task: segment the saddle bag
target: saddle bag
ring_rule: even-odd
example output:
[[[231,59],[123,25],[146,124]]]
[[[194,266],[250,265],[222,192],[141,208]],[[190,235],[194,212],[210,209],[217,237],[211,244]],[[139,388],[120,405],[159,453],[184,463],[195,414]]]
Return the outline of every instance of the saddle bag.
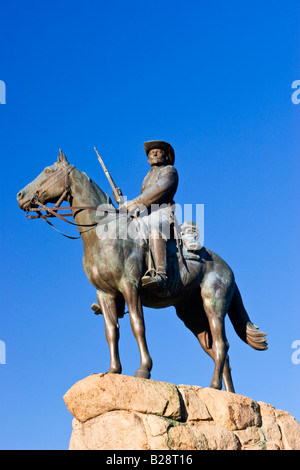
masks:
[[[198,227],[196,223],[189,221],[185,221],[180,227],[181,230],[180,235],[182,241],[184,257],[188,259],[189,258],[196,259],[199,257],[198,252],[202,247],[199,241],[199,231]]]

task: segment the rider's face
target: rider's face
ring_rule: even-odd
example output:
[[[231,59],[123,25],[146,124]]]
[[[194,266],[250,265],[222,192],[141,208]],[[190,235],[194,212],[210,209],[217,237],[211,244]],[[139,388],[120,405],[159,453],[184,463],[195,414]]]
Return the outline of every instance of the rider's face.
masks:
[[[151,166],[158,166],[166,164],[167,160],[166,152],[164,150],[160,149],[153,149],[149,151],[148,156],[148,161]]]

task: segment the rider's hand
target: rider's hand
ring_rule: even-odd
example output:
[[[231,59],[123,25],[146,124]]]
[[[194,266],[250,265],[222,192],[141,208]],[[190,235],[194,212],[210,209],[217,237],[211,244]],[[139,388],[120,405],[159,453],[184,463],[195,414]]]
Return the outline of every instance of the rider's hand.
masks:
[[[120,207],[120,209],[127,210],[129,212],[130,212],[135,208],[136,204],[137,203],[133,200],[131,201],[125,201]]]
[[[127,211],[135,216],[138,216],[141,211],[141,206],[136,200],[132,200],[130,201],[125,201],[120,208],[120,209],[127,210]]]

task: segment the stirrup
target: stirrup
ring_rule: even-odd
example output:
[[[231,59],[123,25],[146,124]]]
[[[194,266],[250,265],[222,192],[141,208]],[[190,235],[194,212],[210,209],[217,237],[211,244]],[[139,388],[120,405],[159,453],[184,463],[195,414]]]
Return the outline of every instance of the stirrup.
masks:
[[[157,292],[158,293],[165,294],[167,291],[167,278],[166,273],[157,271],[155,269],[151,268],[145,274],[142,278],[141,280],[142,284],[142,287],[148,290],[152,290]],[[149,274],[152,273],[152,275]]]
[[[156,275],[156,270],[153,268],[149,268],[151,269],[148,269],[142,278],[142,279],[145,278],[154,278]]]
[[[101,308],[100,307],[98,303],[94,303],[91,306],[91,308],[94,312],[96,315],[102,314]]]
[[[153,268],[149,268],[151,269],[147,270],[143,277],[141,279],[142,287],[145,287],[143,288],[154,290],[157,285],[156,280],[156,270]]]

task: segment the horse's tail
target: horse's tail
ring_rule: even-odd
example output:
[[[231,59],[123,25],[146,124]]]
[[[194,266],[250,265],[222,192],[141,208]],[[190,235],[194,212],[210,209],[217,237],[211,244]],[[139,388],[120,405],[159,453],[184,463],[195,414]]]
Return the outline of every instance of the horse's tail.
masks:
[[[259,350],[264,350],[268,349],[267,343],[265,338],[267,333],[260,331],[258,327],[251,322],[249,317],[243,304],[242,297],[236,284],[235,286],[235,290],[228,310],[228,314],[234,328],[239,337],[246,343],[254,349]]]

